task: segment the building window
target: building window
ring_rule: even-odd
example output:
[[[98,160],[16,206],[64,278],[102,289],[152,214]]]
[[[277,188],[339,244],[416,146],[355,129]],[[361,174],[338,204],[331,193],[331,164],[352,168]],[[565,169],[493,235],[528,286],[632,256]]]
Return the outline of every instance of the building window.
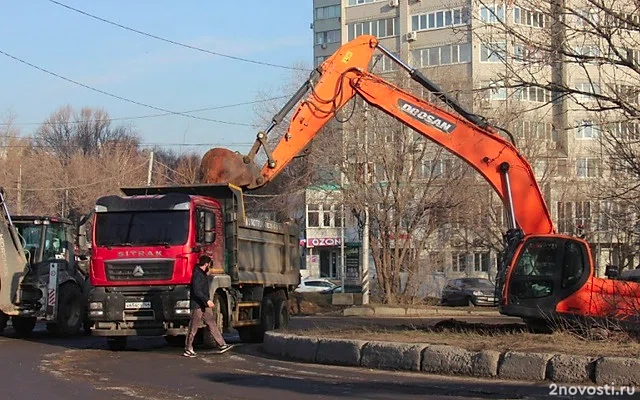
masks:
[[[638,87],[634,86],[626,85],[613,85],[612,89],[614,98],[618,99],[623,102],[633,104],[638,104],[639,95],[640,91]]]
[[[362,35],[372,35],[381,38],[390,37],[399,35],[399,25],[398,18],[387,18],[378,20],[353,23],[348,25],[348,39],[350,41]]]
[[[413,64],[418,66],[421,68],[432,66],[445,65],[463,63],[467,63],[471,61],[471,47],[469,43],[464,43],[460,44],[456,44],[413,50],[411,54]]]
[[[574,53],[575,51],[576,56],[579,60],[583,57],[599,57],[600,55],[600,48],[596,45],[587,45],[583,46],[578,46],[574,48]]]
[[[398,66],[396,62],[386,55],[381,55],[375,59],[374,63],[373,72],[379,73],[383,73],[398,70]],[[395,54],[396,56],[399,54]]]
[[[504,22],[504,8],[503,4],[493,4],[491,5],[486,5],[480,6],[480,18],[482,22],[489,23]]]
[[[332,226],[331,222],[332,218],[331,219],[332,215],[331,205],[329,204],[323,204],[322,209],[323,221],[322,226],[325,227],[330,227]]]
[[[341,42],[341,30],[332,30],[330,31],[317,32],[315,37],[316,41],[316,45],[328,44]]]
[[[315,65],[316,67],[323,63],[324,61],[330,57],[331,56],[317,56],[319,57],[315,57]]]
[[[474,271],[477,272],[487,272],[489,271],[490,259],[490,253],[488,252],[477,252],[475,253],[474,254]]]
[[[610,124],[608,124],[607,128],[616,138],[624,140],[632,139],[633,140],[638,140],[640,137],[640,124],[636,122],[626,121],[624,122],[617,122]]]
[[[411,18],[413,31],[423,31],[465,25],[469,23],[468,12],[466,8],[458,8],[456,9],[443,10],[420,14],[412,15]]]
[[[593,158],[578,158],[576,165],[576,173],[578,177],[583,178],[590,178],[598,176],[598,160]]]
[[[574,16],[576,20],[576,25],[583,27],[587,27],[594,26],[598,24],[599,18],[596,10],[592,9],[588,9],[582,8],[583,9],[578,9],[574,11],[575,15]]]
[[[591,94],[601,94],[600,85],[596,83],[592,82],[580,82],[576,84],[576,90],[580,92],[584,92],[585,93],[576,94],[576,98],[581,101],[588,101],[596,99]]]
[[[333,6],[320,7],[316,8],[315,19],[318,20],[337,18],[341,16],[341,9],[340,5],[331,5]]]
[[[442,273],[445,271],[445,267],[444,252],[430,252],[428,260],[429,264],[430,270],[437,273]]]
[[[348,0],[347,6],[354,6],[378,2],[383,1],[385,0]]]
[[[596,139],[599,135],[599,128],[596,124],[595,126],[592,121],[581,121],[578,126],[576,130],[576,139]]]
[[[589,201],[575,201],[575,220],[574,222],[576,227],[580,227],[584,230],[589,230],[591,221],[591,209]]]
[[[542,103],[548,102],[552,99],[549,91],[543,88],[535,87],[524,87],[516,90],[516,98],[521,101],[541,102]]]
[[[515,133],[517,137],[522,138],[532,139],[547,140],[553,140],[553,127],[551,123],[538,121],[521,120],[516,123]]]
[[[514,23],[516,24],[528,26],[536,28],[542,28],[550,26],[549,20],[549,16],[545,15],[541,12],[531,11],[517,6],[513,8],[513,13]]]
[[[308,204],[307,207],[307,227],[319,227],[319,206],[316,204]]]
[[[481,44],[480,50],[481,52],[481,62],[486,62],[493,63],[504,62],[506,55],[506,44],[503,42],[495,42],[493,43]]]
[[[507,96],[507,91],[505,87],[503,82],[499,81],[498,82],[490,81],[485,83],[484,87],[487,87],[487,90],[485,91],[486,99],[489,100],[506,100]]]
[[[452,271],[457,272],[463,272],[467,269],[468,261],[467,254],[462,252],[453,252],[452,255]]]

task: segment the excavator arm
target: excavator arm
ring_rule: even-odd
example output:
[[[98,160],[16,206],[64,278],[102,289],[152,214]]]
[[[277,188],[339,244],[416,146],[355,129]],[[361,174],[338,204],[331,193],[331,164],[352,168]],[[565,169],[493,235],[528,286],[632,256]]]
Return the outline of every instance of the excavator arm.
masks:
[[[418,71],[408,66],[379,44],[374,36],[361,36],[343,46],[318,68],[319,79],[314,83],[314,77],[306,82],[274,118],[266,132],[260,132],[252,150],[240,161],[239,157],[229,151],[225,154],[223,149],[213,149],[203,157],[202,167],[206,183],[218,183],[225,180],[247,189],[259,188],[269,182],[296,157],[349,100],[358,95],[371,105],[383,111],[464,160],[482,175],[508,206],[511,230],[518,227],[526,234],[548,234],[554,232],[552,220],[530,165],[511,143],[500,136],[479,117],[469,112],[445,94]],[[427,102],[367,71],[376,49],[381,50],[408,71],[412,78],[438,96],[461,116],[446,111]],[[299,102],[285,133],[271,153],[265,137],[282,119]],[[254,158],[261,146],[269,159],[261,169],[255,165]]]

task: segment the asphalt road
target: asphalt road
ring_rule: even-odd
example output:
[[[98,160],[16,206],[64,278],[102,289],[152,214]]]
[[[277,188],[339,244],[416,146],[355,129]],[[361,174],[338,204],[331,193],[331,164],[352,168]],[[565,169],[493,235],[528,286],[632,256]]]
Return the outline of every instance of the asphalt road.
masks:
[[[311,398],[316,399],[441,399],[486,399],[490,398],[513,399],[546,398],[549,394],[549,384],[518,383],[502,381],[444,377],[417,373],[404,373],[307,364],[277,360],[262,354],[258,345],[241,344],[223,355],[202,351],[195,360],[181,357],[182,348],[167,346],[162,338],[138,338],[131,341],[128,351],[114,352],[107,350],[103,339],[87,336],[69,339],[57,339],[40,330],[29,340],[14,339],[9,328],[5,336],[0,338],[0,370],[1,398],[7,400],[39,399],[54,400],[80,399],[84,400],[105,399],[113,400],[152,399],[289,399]],[[346,323],[363,323],[363,319],[311,318],[293,318],[293,327]],[[228,342],[238,341],[236,336],[228,335]],[[391,319],[384,319],[389,324],[404,322]]]

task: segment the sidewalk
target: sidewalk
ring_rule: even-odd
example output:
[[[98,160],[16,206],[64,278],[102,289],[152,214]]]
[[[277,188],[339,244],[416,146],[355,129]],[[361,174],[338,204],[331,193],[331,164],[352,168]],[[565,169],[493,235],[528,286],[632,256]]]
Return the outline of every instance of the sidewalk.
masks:
[[[502,315],[494,308],[482,308],[478,307],[470,308],[438,307],[438,306],[419,308],[381,306],[374,305],[370,306],[356,306],[344,309],[343,316],[366,317],[420,317],[441,316],[445,317],[452,316],[485,316],[498,317]]]

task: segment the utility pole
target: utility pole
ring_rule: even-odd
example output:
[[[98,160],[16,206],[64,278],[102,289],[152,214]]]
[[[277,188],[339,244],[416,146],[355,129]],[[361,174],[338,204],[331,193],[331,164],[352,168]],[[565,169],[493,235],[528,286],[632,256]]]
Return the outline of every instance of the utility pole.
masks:
[[[362,294],[362,304],[364,305],[369,304],[369,283],[370,285],[369,276],[369,211],[367,197],[368,194],[365,194],[365,219],[362,236],[362,270],[361,274],[362,288],[361,290]],[[368,129],[367,127],[368,107],[365,103],[364,118],[364,149],[365,155],[364,172],[365,180],[368,176],[368,157],[366,156],[368,151]]]
[[[151,184],[152,179],[152,175],[154,156],[154,152],[152,151],[150,151],[150,156],[148,170],[147,186],[150,186]]]
[[[22,214],[23,212],[22,199],[22,166],[20,163],[19,168],[19,173],[17,185],[17,210],[18,214]]]

